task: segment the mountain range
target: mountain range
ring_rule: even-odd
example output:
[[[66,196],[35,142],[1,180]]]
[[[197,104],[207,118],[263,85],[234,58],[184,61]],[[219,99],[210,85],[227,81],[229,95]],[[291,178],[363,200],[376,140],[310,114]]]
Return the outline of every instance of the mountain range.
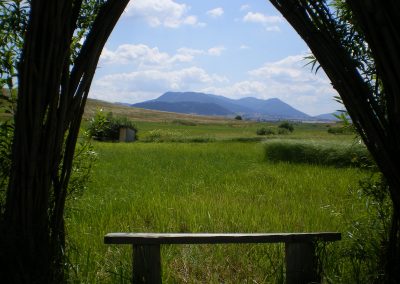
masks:
[[[259,99],[252,97],[241,98],[236,100],[221,96],[196,92],[167,92],[156,99],[134,104],[130,106],[141,108],[164,111],[190,114],[207,115],[230,116],[239,115],[248,119],[273,120],[336,120],[332,114],[325,114],[314,117],[310,116],[305,113],[298,110],[277,98],[273,98],[265,100]]]

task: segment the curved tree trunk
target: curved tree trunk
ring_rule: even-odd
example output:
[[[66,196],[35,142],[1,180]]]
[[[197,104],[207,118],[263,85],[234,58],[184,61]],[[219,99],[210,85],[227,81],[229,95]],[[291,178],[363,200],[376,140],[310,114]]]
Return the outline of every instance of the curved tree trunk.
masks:
[[[99,57],[106,41],[129,0],[111,0],[105,1],[93,23],[91,29],[77,58],[71,65],[71,44],[83,0],[60,0],[54,1],[32,0],[28,26],[19,67],[18,86],[18,97],[12,157],[12,166],[1,233],[0,272],[5,283],[64,283],[64,260],[65,238],[63,213],[72,164],[73,155],[86,100]]]
[[[384,105],[378,103],[377,99],[360,74],[351,56],[343,46],[335,22],[325,1],[291,0],[269,0],[283,15],[307,44],[330,79],[334,87],[340,95],[349,114],[368,148],[388,183],[394,212],[390,242],[387,271],[388,282],[400,283],[400,272],[399,258],[400,254],[399,239],[400,193],[400,39],[398,35],[400,28],[400,2],[396,0],[381,1],[377,0],[347,0],[353,14],[363,32],[372,51],[377,69],[377,73],[383,85]]]

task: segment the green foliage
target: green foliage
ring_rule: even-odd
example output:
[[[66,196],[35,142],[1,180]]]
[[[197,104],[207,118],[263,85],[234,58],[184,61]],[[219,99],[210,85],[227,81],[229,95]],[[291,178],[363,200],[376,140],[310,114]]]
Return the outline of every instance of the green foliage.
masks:
[[[11,89],[2,88],[4,89],[0,89],[0,113],[5,113],[7,118],[8,118],[15,115],[16,110],[17,94],[17,90],[15,89],[9,90]]]
[[[77,28],[71,43],[71,64],[75,61],[79,52],[82,47],[82,42],[88,34],[101,7],[107,0],[83,0],[81,10],[77,22]]]
[[[315,5],[320,7],[317,10],[325,12],[319,14],[319,19],[315,21],[320,24],[330,22],[330,26],[335,28],[335,35],[340,41],[341,46],[345,49],[360,73],[364,80],[368,85],[370,90],[377,101],[378,104],[383,105],[384,101],[382,98],[383,88],[381,80],[379,80],[376,70],[375,60],[374,60],[370,46],[366,41],[365,36],[361,29],[350,8],[347,0],[334,0],[329,2],[331,7],[328,8],[326,2],[320,2]],[[315,70],[316,74],[321,67],[313,54],[311,54],[303,58],[308,61],[307,65],[311,65],[311,70]],[[342,100],[340,96],[334,96],[334,99],[340,103],[343,104]]]
[[[242,116],[238,115],[236,115],[235,118],[235,120],[242,120]]]
[[[330,268],[329,277],[330,282],[337,283],[386,283],[385,278],[385,268],[387,256],[387,248],[389,240],[388,231],[393,210],[389,196],[388,187],[381,174],[375,173],[360,180],[359,186],[349,191],[349,198],[357,200],[354,204],[358,204],[358,209],[360,213],[357,217],[347,219],[346,224],[345,233],[339,247],[329,252],[329,257],[326,265]]]
[[[126,117],[114,117],[111,112],[105,113],[101,109],[96,112],[95,116],[91,119],[88,125],[88,132],[89,136],[94,138],[95,140],[106,141],[114,141],[119,139],[119,134],[120,128],[128,128],[133,129],[137,134],[137,129],[133,122]]]
[[[359,136],[353,124],[352,124],[347,111],[342,111],[338,114],[334,114],[335,117],[340,121],[342,125],[337,127],[333,127],[328,129],[328,133],[333,134],[353,134]],[[335,96],[335,100],[340,103],[343,104],[343,103],[340,97]]]
[[[256,130],[256,134],[259,135],[272,135],[276,134],[274,128],[270,127],[261,127]]]
[[[84,135],[77,144],[75,150],[70,180],[68,186],[68,198],[71,198],[75,199],[83,194],[83,193],[87,188],[90,179],[93,166],[97,160],[97,154],[94,150],[94,147],[90,141],[88,133],[84,132]]]
[[[347,111],[341,111],[340,113],[336,114],[334,114],[334,118],[335,117],[340,121],[341,121],[344,127],[348,128],[352,126],[352,124],[348,114]],[[341,98],[336,96],[336,101],[342,104],[343,104]]]
[[[84,134],[77,145],[75,150],[70,181],[68,187],[68,198],[75,198],[83,193],[86,188],[89,181],[92,168],[97,156],[91,143],[86,134]],[[12,122],[9,121],[0,123],[0,217],[3,212],[5,200],[5,195],[8,184],[9,175],[11,167],[11,157],[12,143],[14,131],[14,126]]]
[[[25,33],[29,10],[29,2],[17,0],[5,1],[1,0],[0,3],[0,89],[6,87],[11,91],[14,87],[14,81],[17,76],[17,63],[22,50],[24,33]]]
[[[0,0],[0,89],[5,86],[11,91],[14,87],[17,74],[17,66],[23,45],[23,40],[27,25],[29,16],[30,4],[30,0],[26,1],[16,0]],[[77,28],[71,43],[71,64],[74,62],[80,49],[82,48],[82,41],[87,35],[101,6],[106,0],[83,0],[79,17],[77,23]]]
[[[276,132],[280,135],[286,135],[291,133],[291,131],[285,128],[278,128],[278,132]]]
[[[265,144],[265,153],[267,160],[276,162],[281,161],[296,163],[303,163],[341,167],[354,166],[362,166],[366,165],[371,166],[374,164],[367,150],[363,145],[347,144],[318,143],[310,141],[282,140],[275,140]]]
[[[12,123],[8,122],[2,122],[0,125],[0,216],[2,216],[4,208],[6,193],[6,191],[8,184],[9,175],[11,167],[11,151],[14,127]]]
[[[283,122],[278,126],[278,128],[283,129],[285,129],[289,131],[289,132],[293,132],[294,131],[294,127],[293,124],[287,121]]]

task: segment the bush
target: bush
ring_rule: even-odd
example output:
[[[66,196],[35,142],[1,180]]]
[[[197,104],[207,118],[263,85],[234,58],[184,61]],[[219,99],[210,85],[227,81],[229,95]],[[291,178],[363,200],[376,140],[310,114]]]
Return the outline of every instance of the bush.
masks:
[[[275,134],[275,132],[273,128],[269,127],[263,127],[258,129],[257,128],[256,134],[259,135],[271,135]]]
[[[119,139],[119,134],[120,128],[124,127],[133,129],[137,134],[137,130],[134,124],[126,117],[113,117],[112,112],[105,113],[101,110],[96,112],[94,117],[90,120],[88,128],[88,135],[96,140],[105,141],[114,141]]]
[[[289,132],[293,132],[294,131],[294,127],[293,124],[288,122],[289,121],[284,121],[286,122],[282,122],[278,127],[278,128],[283,129],[285,129],[289,131]]]
[[[236,117],[235,115],[235,120],[242,120],[242,116],[238,115]]]
[[[283,135],[289,134],[290,132],[288,129],[284,128],[278,128],[278,134]]]
[[[328,256],[324,261],[324,267],[326,267],[326,278],[332,280],[326,282],[337,283],[386,283],[385,274],[385,266],[387,257],[389,238],[389,232],[391,217],[393,213],[387,185],[380,173],[372,173],[370,176],[360,181],[358,188],[349,190],[349,195],[351,199],[357,200],[354,205],[358,207],[358,211],[361,213],[355,220],[347,220],[347,227],[343,236],[343,240],[328,252]]]
[[[363,166],[365,165],[370,166],[374,165],[369,153],[364,145],[340,145],[328,143],[316,143],[305,141],[277,140],[279,141],[275,141],[266,143],[265,150],[266,157],[268,160],[276,162],[281,161],[297,163],[304,163],[342,167],[353,166]]]

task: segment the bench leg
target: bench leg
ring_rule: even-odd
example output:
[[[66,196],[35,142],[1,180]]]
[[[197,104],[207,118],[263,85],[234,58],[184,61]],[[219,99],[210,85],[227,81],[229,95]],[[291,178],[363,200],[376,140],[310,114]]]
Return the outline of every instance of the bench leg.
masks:
[[[158,284],[162,283],[161,272],[161,266],[160,245],[145,245],[141,246],[137,245],[133,245],[133,283],[150,284]]]
[[[318,274],[317,267],[317,258],[315,252],[315,246],[314,242],[304,242],[300,243],[286,243],[285,246],[286,268],[286,284],[299,284],[316,283],[320,283],[320,278]]]

